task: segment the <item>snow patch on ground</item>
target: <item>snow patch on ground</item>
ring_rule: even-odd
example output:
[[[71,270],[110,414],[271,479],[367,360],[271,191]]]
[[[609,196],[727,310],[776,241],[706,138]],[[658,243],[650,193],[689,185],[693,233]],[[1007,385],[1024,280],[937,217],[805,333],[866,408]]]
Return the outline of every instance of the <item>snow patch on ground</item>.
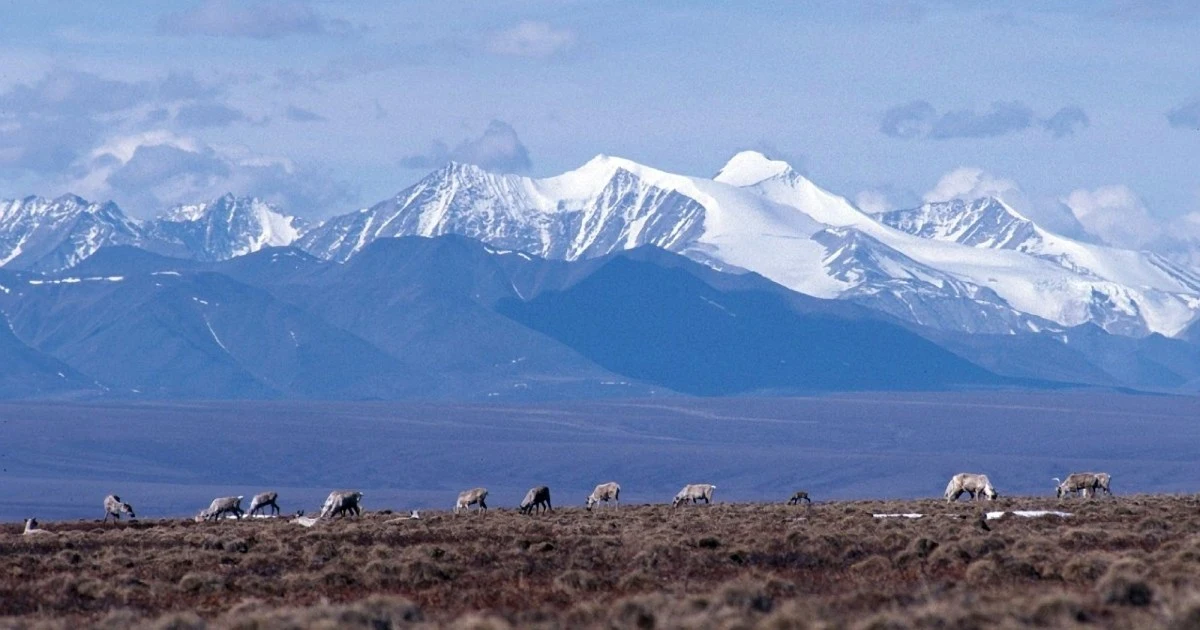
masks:
[[[213,327],[206,317],[204,319],[205,323],[213,339],[218,345],[221,349],[227,353],[229,352],[227,348],[218,336]]]
[[[43,280],[33,279],[26,281],[31,285],[36,285],[76,284],[82,282],[119,282],[124,280],[124,276],[110,276],[108,277],[90,277],[86,278],[74,277],[68,277],[53,279],[47,279]]]
[[[1007,514],[1011,514],[1016,516],[1030,518],[1036,518],[1050,516],[1065,518],[1072,516],[1074,514],[1060,511],[1046,510],[1015,510],[1013,511],[998,511],[986,513],[986,518],[990,520],[998,519]]]

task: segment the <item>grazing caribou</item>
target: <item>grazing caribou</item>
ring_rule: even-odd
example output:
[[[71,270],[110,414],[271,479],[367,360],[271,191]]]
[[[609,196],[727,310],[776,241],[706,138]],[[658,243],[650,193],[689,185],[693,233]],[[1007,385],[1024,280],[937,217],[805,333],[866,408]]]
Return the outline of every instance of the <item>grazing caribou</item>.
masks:
[[[114,520],[114,522],[119,521],[122,513],[128,514],[131,519],[136,518],[133,508],[129,503],[122,502],[119,496],[113,494],[106,496],[103,502],[103,506],[105,510],[105,516],[102,522],[106,523],[111,516]]]
[[[690,502],[694,504],[702,500],[707,504],[711,503],[716,486],[711,484],[688,484],[681,489],[674,498],[672,503],[672,507],[677,507],[686,503]]]
[[[489,491],[485,488],[479,487],[461,492],[458,497],[453,513],[457,513],[461,510],[469,510],[471,505],[478,505],[477,512],[483,512],[487,511],[486,499]]]
[[[586,499],[586,509],[590,511],[594,506],[602,501],[606,503],[612,501],[615,507],[619,507],[619,497],[621,490],[620,485],[615,482],[608,482],[597,485],[592,492]]]
[[[812,502],[807,492],[802,490],[800,491],[796,491],[787,502],[788,505],[796,505],[804,502],[810,506]]]
[[[361,515],[361,500],[363,496],[363,492],[348,490],[336,490],[331,492],[324,503],[318,518],[331,518],[337,516],[346,516],[348,512],[357,515]]]
[[[550,489],[546,486],[537,486],[529,490],[520,504],[519,509],[521,514],[537,514],[541,508],[545,511],[552,511],[550,496]]]
[[[968,493],[973,501],[981,496],[993,501],[998,495],[985,474],[959,473],[952,477],[945,491],[946,502],[952,502],[956,500],[964,493]]]
[[[209,507],[204,510],[197,515],[194,520],[200,522],[209,520],[216,521],[220,519],[226,513],[233,514],[236,518],[240,520],[244,513],[241,507],[241,502],[244,496],[220,497],[213,500]]]

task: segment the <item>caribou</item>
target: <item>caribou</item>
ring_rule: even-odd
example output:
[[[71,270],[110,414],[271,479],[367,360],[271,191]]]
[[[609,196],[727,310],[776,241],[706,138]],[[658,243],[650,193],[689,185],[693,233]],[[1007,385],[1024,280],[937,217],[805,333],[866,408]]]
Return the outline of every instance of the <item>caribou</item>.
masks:
[[[133,508],[129,503],[122,502],[119,496],[110,493],[103,501],[103,506],[105,510],[105,516],[102,522],[106,524],[111,516],[115,522],[119,521],[122,513],[128,514],[131,519],[136,518]]]
[[[586,499],[586,509],[590,511],[595,505],[603,501],[607,503],[611,500],[615,507],[619,507],[619,497],[621,490],[620,484],[613,482],[608,482],[597,485],[592,492]]]
[[[717,486],[710,484],[688,484],[681,489],[674,498],[672,503],[672,507],[677,507],[689,502],[694,503],[698,503],[702,499],[706,504],[710,504],[715,490]]]
[[[1081,493],[1086,498],[1094,497],[1096,490],[1101,490],[1111,496],[1110,484],[1112,476],[1106,473],[1087,473],[1070,473],[1066,479],[1052,478],[1057,483],[1056,494],[1059,499],[1067,495]]]
[[[964,493],[968,493],[973,501],[981,496],[993,501],[998,495],[985,474],[959,473],[952,477],[945,491],[945,498],[947,502],[954,502]]]
[[[264,511],[269,507],[272,515],[279,515],[281,510],[277,504],[278,493],[273,491],[268,491],[257,494],[252,498],[248,515],[253,516],[260,510]]]
[[[456,504],[453,512],[457,514],[461,510],[469,510],[471,505],[477,505],[477,512],[483,512],[487,511],[486,499],[489,491],[485,488],[479,487],[461,492],[458,496]]]
[[[540,507],[546,511],[552,511],[550,496],[550,489],[546,486],[537,486],[529,490],[520,504],[519,509],[521,514],[537,514]]]
[[[361,514],[361,500],[363,496],[363,492],[348,490],[336,490],[331,492],[324,503],[318,518],[331,518],[337,516],[344,516],[348,513],[352,513],[357,516]]]
[[[788,505],[797,505],[805,501],[807,505],[811,505],[812,501],[806,491],[800,490],[802,491],[796,491],[787,502]]]
[[[197,523],[208,520],[217,521],[226,513],[233,514],[236,518],[240,520],[244,513],[241,507],[241,502],[244,497],[240,496],[223,497],[214,499],[211,503],[209,507],[199,513],[194,519]]]

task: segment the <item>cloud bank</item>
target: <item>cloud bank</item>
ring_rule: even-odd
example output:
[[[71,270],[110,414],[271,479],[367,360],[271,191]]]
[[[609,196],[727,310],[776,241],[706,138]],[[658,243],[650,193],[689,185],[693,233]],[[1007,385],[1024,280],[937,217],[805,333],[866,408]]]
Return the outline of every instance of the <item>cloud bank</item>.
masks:
[[[926,101],[920,100],[898,105],[886,110],[881,119],[879,129],[881,133],[891,137],[907,139],[923,138],[941,140],[964,138],[986,138],[1002,136],[1027,130],[1036,124],[1056,138],[1068,137],[1091,123],[1082,108],[1072,106],[1062,108],[1046,119],[1038,119],[1032,108],[1020,101],[999,101],[992,104],[988,110],[980,112],[968,109],[953,110],[940,113],[933,105]]]
[[[344,35],[354,31],[347,21],[325,18],[305,2],[278,0],[268,0],[249,2],[234,2],[230,0],[205,0],[198,5],[188,10],[163,14],[158,21],[159,33],[178,36],[202,35],[207,36],[262,39],[274,39],[297,34],[331,34]]]
[[[566,29],[557,29],[545,22],[524,21],[511,28],[493,33],[487,41],[487,50],[495,54],[510,56],[538,58],[547,57],[571,48],[575,41],[575,33]]]
[[[430,169],[437,168],[451,161],[476,165],[485,169],[506,172],[526,172],[532,168],[532,163],[527,149],[520,140],[512,126],[500,120],[493,120],[480,137],[463,141],[452,149],[443,141],[437,140],[423,153],[406,156],[399,161],[402,167],[414,169]]]
[[[1166,115],[1167,120],[1170,126],[1177,128],[1194,129],[1200,129],[1200,98],[1192,101],[1185,103],[1169,111]]]
[[[311,218],[341,211],[358,196],[347,183],[336,179],[323,169],[295,164],[288,159],[258,154],[237,146],[212,146],[197,138],[164,131],[154,131],[114,138],[91,153],[72,188],[87,197],[113,199],[136,215],[145,216],[174,205],[213,198],[226,192],[263,198],[290,213]]]

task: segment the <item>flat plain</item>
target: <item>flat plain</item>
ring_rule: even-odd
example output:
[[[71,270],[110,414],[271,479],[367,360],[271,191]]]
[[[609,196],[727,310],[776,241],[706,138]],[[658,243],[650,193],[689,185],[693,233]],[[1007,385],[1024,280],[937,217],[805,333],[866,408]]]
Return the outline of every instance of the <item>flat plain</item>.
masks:
[[[791,628],[1196,627],[1200,618],[1200,502],[1191,497],[1131,496],[1093,499],[1004,498],[994,502],[946,504],[937,500],[832,502],[803,507],[778,504],[642,505],[608,509],[561,508],[540,516],[523,516],[508,508],[481,514],[424,513],[418,520],[384,511],[302,527],[286,518],[198,523],[178,518],[103,526],[96,522],[46,523],[47,535],[21,535],[16,524],[0,528],[0,628],[279,628],[508,627],[573,628]],[[1061,509],[1071,516],[982,518],[984,510]],[[921,513],[921,518],[875,518],[881,513]]]
[[[284,510],[316,510],[331,488],[362,489],[369,510],[450,509],[459,490],[479,486],[490,488],[492,506],[515,506],[530,486],[549,485],[557,504],[580,505],[595,484],[615,479],[630,503],[666,503],[684,483],[716,483],[719,501],[776,501],[802,487],[819,500],[939,497],[950,475],[965,471],[988,473],[1001,495],[1045,495],[1053,492],[1052,478],[1087,469],[1111,472],[1116,493],[1188,493],[1200,488],[1200,399],[1096,392],[1031,393],[987,392],[840,395],[803,398],[674,398],[521,404],[246,402],[104,403],[0,403],[0,520],[99,518],[101,497],[113,492],[133,504],[142,518],[194,515],[214,497],[277,490]]]

